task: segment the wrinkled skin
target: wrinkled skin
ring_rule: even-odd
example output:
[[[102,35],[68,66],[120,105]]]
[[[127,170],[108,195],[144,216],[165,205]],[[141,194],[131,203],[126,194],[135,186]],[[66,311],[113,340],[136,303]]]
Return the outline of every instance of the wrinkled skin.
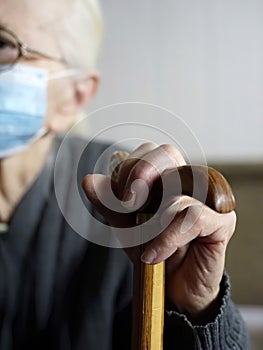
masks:
[[[176,197],[172,195],[164,201],[160,217],[163,230],[147,247],[141,258],[145,263],[154,264],[166,260],[166,291],[169,301],[175,305],[178,310],[186,314],[196,322],[207,321],[213,314],[213,310],[217,309],[217,299],[220,287],[220,283],[224,270],[226,247],[235,229],[236,217],[234,212],[226,214],[219,214],[195,199],[185,196]],[[125,214],[117,213],[104,206],[103,203],[109,192],[109,186],[113,187],[114,193],[121,199],[123,206],[132,212],[140,208],[145,199],[145,193],[135,182],[139,179],[144,180],[150,188],[165,170],[186,164],[183,158],[176,148],[170,145],[158,146],[147,142],[136,149],[121,166],[119,173],[118,181],[113,183],[108,177],[99,174],[87,175],[82,183],[87,196],[97,209],[113,227],[126,227],[135,225],[135,213]],[[129,248],[129,256],[133,258],[133,249]]]

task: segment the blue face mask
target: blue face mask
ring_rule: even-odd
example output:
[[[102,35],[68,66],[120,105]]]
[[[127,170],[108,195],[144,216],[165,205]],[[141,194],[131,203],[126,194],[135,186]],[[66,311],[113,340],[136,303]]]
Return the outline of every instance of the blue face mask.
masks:
[[[48,71],[34,67],[17,64],[9,71],[4,72],[0,74],[0,158],[10,156],[27,148],[33,140],[39,137],[46,132],[43,127],[43,123],[47,110],[47,91]]]

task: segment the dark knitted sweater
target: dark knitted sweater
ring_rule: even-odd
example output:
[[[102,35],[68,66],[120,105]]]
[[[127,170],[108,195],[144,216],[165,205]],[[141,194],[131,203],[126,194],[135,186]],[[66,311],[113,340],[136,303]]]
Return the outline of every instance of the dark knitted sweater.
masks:
[[[53,178],[54,162],[55,158],[51,156],[41,174],[24,197],[14,213],[7,232],[0,240],[0,350],[26,349],[87,350],[125,350],[130,348],[131,264],[121,249],[104,247],[90,242],[77,234],[67,222],[58,207]],[[190,323],[186,316],[171,310],[165,313],[165,325],[164,346],[165,350],[176,349],[203,349],[220,350],[248,349],[248,339],[243,320],[230,298],[230,289],[228,277],[224,276],[221,285],[222,301],[216,317],[210,324],[196,326]],[[72,182],[78,181],[78,185],[84,175],[93,171],[96,159],[106,146],[92,143],[76,165],[76,155],[83,146],[83,141],[72,139],[64,147],[65,151],[62,158],[56,163],[60,188],[65,194],[64,212],[73,210],[87,231],[96,233],[96,227],[87,220],[85,214],[75,205]],[[72,175],[72,169],[78,167],[77,180]],[[56,140],[53,155],[56,154],[60,141]],[[90,204],[86,201],[86,205],[92,211]]]

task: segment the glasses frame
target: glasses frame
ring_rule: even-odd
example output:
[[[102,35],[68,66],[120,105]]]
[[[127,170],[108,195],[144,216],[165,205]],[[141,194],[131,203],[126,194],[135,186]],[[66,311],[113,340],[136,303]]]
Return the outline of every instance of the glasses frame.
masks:
[[[33,59],[42,58],[60,63],[65,64],[67,64],[66,60],[62,58],[56,57],[53,56],[45,53],[39,50],[34,49],[30,47],[21,41],[17,35],[11,30],[0,24],[0,30],[4,31],[13,37],[14,40],[17,46],[18,52],[18,56],[16,60],[12,63],[5,65],[8,66],[2,70],[4,70],[9,69],[15,65],[21,58],[28,59]],[[0,72],[2,71],[0,67]]]

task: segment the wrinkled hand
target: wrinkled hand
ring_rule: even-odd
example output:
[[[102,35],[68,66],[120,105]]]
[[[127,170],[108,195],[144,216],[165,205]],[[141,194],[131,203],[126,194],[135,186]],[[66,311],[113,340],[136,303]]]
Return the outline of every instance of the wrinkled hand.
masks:
[[[162,209],[159,217],[162,229],[160,234],[149,244],[141,258],[145,263],[154,264],[166,260],[166,290],[169,301],[175,305],[179,311],[187,314],[194,320],[203,320],[212,312],[217,300],[225,262],[225,256],[227,245],[235,229],[236,217],[234,212],[226,214],[219,214],[197,200],[186,196],[175,196],[171,193],[162,204]],[[83,187],[88,197],[98,210],[113,227],[127,227],[135,225],[136,212],[144,203],[148,194],[144,189],[146,183],[150,191],[154,184],[167,169],[174,168],[185,164],[183,157],[175,147],[168,145],[157,146],[148,142],[136,149],[121,166],[117,183],[111,181],[108,177],[99,174],[87,175],[83,182]],[[109,193],[111,187],[116,196],[120,199],[123,206],[131,212],[121,214],[109,208],[103,204]]]

